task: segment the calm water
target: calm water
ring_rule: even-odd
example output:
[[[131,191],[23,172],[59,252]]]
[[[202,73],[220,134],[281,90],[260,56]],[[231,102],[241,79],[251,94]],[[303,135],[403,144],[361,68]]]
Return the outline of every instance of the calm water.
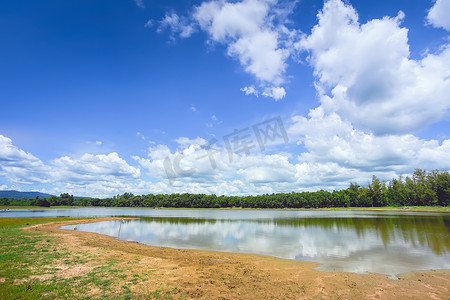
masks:
[[[264,254],[283,258],[310,261],[322,263],[318,269],[326,271],[375,272],[392,275],[417,270],[442,269],[450,269],[450,214],[442,213],[386,212],[352,211],[281,211],[259,210],[187,210],[117,209],[74,209],[76,210],[14,212],[21,215],[56,216],[139,216],[137,220],[111,221],[77,225],[78,230],[110,235],[123,240],[136,241],[144,244],[177,248]],[[75,226],[65,226],[66,230]]]

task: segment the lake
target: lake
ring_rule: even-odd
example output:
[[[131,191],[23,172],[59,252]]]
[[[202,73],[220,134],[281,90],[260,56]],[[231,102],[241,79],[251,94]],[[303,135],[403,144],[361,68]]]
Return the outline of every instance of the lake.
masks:
[[[81,208],[76,209],[16,210],[0,212],[0,217],[93,217],[122,216],[139,217],[133,220],[109,221],[77,225],[77,230],[99,233],[115,237],[122,240],[135,241],[148,245],[188,249],[210,250],[226,252],[251,253],[269,255],[282,258],[317,262],[321,264],[318,269],[323,271],[374,272],[393,275],[415,270],[450,269],[450,213],[433,213],[378,211],[294,211],[272,210],[230,210],[208,209],[134,209],[112,208]],[[74,224],[63,228],[73,230]]]

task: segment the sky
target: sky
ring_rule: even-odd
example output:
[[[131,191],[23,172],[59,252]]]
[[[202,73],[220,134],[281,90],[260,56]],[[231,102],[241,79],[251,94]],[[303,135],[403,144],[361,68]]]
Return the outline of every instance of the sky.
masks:
[[[119,194],[199,193],[222,195],[240,195],[341,189],[353,182],[366,186],[374,174],[383,180],[413,173],[414,168],[450,170],[450,0],[345,1],[217,0],[208,1],[100,0],[33,1],[7,0],[0,3],[0,190],[40,191],[57,195],[67,192],[78,196],[107,197]]]

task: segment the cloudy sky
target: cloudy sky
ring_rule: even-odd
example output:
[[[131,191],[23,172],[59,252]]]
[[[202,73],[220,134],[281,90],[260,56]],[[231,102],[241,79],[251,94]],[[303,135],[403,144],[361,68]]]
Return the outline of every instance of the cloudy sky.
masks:
[[[449,170],[450,166],[450,0],[347,1],[281,0],[206,1],[102,0],[30,1],[16,0],[0,2],[0,189],[35,190],[56,194],[67,192],[77,195],[104,197],[126,192],[138,194],[183,192],[234,195],[346,188],[351,181],[366,185],[373,174],[387,180],[402,174],[409,174],[416,168]]]

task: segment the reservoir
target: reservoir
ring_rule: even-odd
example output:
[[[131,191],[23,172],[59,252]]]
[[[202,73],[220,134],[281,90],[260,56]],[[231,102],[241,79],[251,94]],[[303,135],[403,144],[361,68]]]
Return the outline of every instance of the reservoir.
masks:
[[[49,217],[53,216],[90,217],[122,216],[137,218],[130,220],[104,221],[94,223],[63,226],[64,229],[73,230],[76,225],[78,231],[87,231],[112,236],[121,240],[132,241],[154,246],[227,252],[262,254],[288,259],[316,262],[321,265],[316,269],[327,271],[341,271],[361,273],[372,272],[393,275],[418,270],[450,269],[450,213],[434,213],[383,211],[309,211],[258,210],[184,209],[134,209],[112,208],[84,208],[80,209],[14,210],[0,213],[0,217]]]

